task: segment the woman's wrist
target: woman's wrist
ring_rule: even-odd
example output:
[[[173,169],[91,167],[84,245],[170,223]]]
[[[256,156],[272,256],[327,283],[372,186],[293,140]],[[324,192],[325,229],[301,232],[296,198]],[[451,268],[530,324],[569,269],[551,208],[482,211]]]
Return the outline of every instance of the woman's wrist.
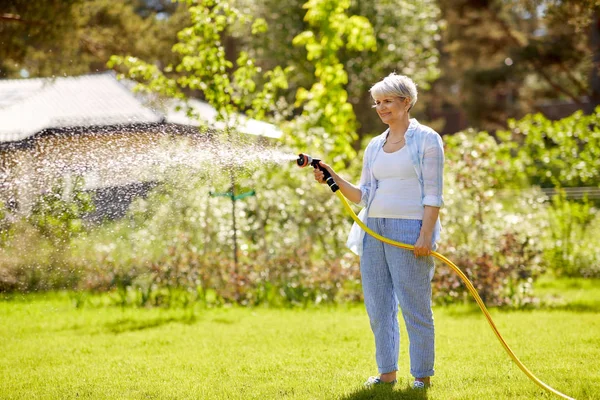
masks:
[[[426,239],[431,239],[433,235],[433,231],[429,231],[421,230],[420,232],[420,236]]]

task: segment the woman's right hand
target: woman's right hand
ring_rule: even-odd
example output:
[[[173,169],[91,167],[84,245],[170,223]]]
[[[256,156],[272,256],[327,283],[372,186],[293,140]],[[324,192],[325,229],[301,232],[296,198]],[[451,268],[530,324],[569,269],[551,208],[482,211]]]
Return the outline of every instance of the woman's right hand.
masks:
[[[353,202],[357,204],[361,201],[362,194],[361,190],[345,180],[336,173],[329,165],[321,161],[319,162],[320,167],[328,171],[339,188],[340,192],[348,199]],[[313,171],[315,180],[320,183],[326,183],[324,180],[324,172],[317,168]]]
[[[318,168],[315,168],[313,172],[315,180],[320,183],[326,183],[324,179],[324,175],[323,171]],[[320,160],[319,165],[329,171],[329,173],[333,176],[335,176],[335,174],[330,166],[325,163],[321,161]]]

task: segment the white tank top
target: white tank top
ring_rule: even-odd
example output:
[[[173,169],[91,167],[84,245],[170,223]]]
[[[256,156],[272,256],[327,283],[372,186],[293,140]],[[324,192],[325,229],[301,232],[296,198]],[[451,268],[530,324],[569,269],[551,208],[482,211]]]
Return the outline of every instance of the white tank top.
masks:
[[[387,153],[382,149],[377,155],[373,165],[373,173],[377,181],[377,187],[373,201],[369,210],[369,217],[409,219],[423,219],[424,208],[422,204],[421,187],[415,170],[410,157],[410,153],[406,145],[401,149],[392,153]]]

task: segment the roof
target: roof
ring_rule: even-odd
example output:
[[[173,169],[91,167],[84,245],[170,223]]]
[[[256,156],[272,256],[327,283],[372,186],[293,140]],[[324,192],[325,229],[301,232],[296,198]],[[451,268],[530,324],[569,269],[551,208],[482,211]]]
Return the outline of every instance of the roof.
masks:
[[[43,131],[55,129],[112,126],[153,125],[160,123],[199,126],[199,121],[188,118],[184,110],[177,111],[177,106],[183,105],[175,100],[168,100],[166,110],[162,112],[150,107],[142,96],[134,94],[130,89],[133,85],[127,81],[119,81],[113,72],[69,77],[0,80],[0,143],[17,142],[27,139]],[[241,132],[275,138],[281,137],[281,133],[276,127],[270,124],[240,116]],[[188,103],[206,124],[215,128],[219,128],[216,118],[217,112],[213,107],[202,101],[191,99]]]
[[[277,127],[272,124],[246,117],[238,114],[236,123],[242,133],[273,138],[280,138],[282,133]],[[190,98],[187,102],[187,106],[204,121],[210,126],[219,129],[224,127],[224,123],[216,121],[218,113],[212,106],[205,102]],[[166,120],[169,123],[184,125],[199,126],[198,121],[188,117],[186,111],[184,103],[174,100],[167,103]]]
[[[160,123],[165,117],[146,107],[123,85],[118,82],[113,74],[97,74],[74,77],[4,80],[0,81],[0,142],[10,142],[23,140],[45,129],[75,127],[114,125],[129,125],[137,123]]]

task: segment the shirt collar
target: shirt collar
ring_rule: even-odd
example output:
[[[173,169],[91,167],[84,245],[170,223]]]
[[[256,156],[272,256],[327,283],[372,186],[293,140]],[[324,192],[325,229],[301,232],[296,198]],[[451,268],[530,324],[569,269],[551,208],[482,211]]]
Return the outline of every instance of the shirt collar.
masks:
[[[412,137],[414,134],[419,124],[417,120],[415,118],[411,118],[410,121],[409,126],[405,134],[405,136],[410,137]]]
[[[409,119],[409,126],[405,134],[405,137],[412,137],[417,129],[418,125],[419,125],[418,121],[414,118]],[[384,144],[386,139],[389,132],[389,128],[382,132],[384,133],[380,136],[381,138],[381,145],[383,145]]]

